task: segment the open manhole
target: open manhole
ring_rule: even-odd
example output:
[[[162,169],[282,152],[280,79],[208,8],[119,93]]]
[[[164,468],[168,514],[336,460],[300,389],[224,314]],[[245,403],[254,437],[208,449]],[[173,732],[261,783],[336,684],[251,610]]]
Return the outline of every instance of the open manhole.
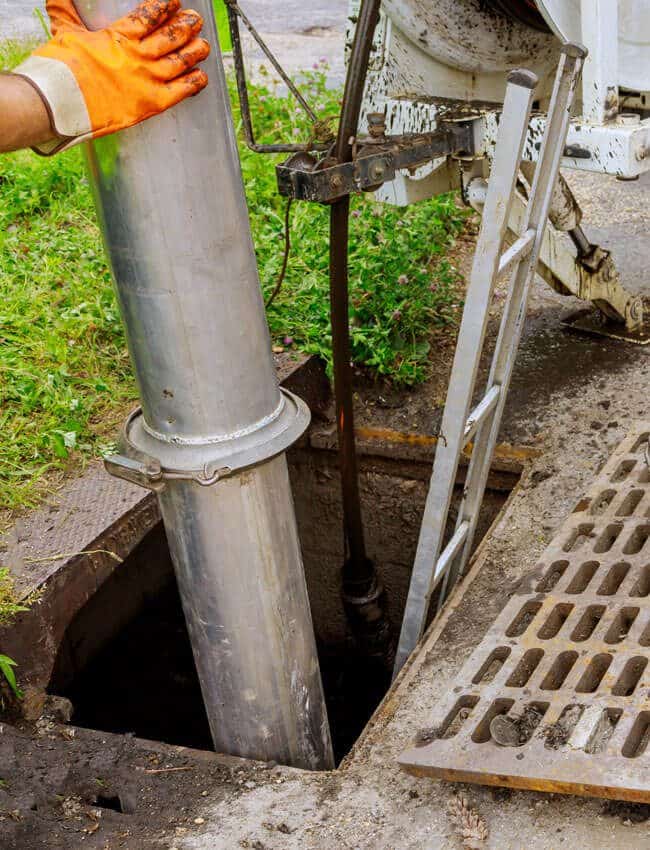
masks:
[[[513,596],[449,689],[413,748],[401,756],[402,767],[416,774],[467,782],[613,798],[635,802],[650,802],[650,655],[650,470],[646,462],[650,425],[642,423],[623,442],[548,547],[529,584],[529,591]]]
[[[99,617],[104,621],[104,627],[111,631],[110,613],[122,607],[122,594],[129,590],[124,582],[111,579],[74,621],[69,628],[56,665],[50,688],[52,692],[69,697],[74,707],[73,724],[85,727],[120,733],[134,733],[139,737],[205,750],[212,749],[211,737],[171,563],[158,553],[163,529],[156,529],[142,545],[141,556],[157,552],[158,581],[164,577],[154,593],[144,592],[134,616],[114,634],[98,644],[90,656],[79,664],[79,651]],[[326,644],[319,643],[320,661],[337,756],[339,760],[349,750],[388,687],[389,679],[384,670],[355,655],[350,646]]]
[[[68,624],[59,645],[48,687],[49,692],[69,698],[74,706],[73,724],[201,749],[213,749],[163,528],[158,523],[93,593]],[[292,482],[325,690],[337,761],[341,760],[354,744],[391,683],[388,673],[357,655],[349,636],[339,590],[339,572],[342,561],[342,540],[337,459],[328,437],[312,436],[311,445],[292,450],[289,457]],[[389,601],[389,615],[397,631],[403,612],[431,466],[432,447],[426,444],[418,456],[411,440],[407,451],[399,442],[373,441],[372,434],[360,442],[360,470],[369,552],[378,565]],[[493,472],[483,512],[477,544],[502,507],[520,475],[511,469]],[[461,469],[457,497],[463,486]]]

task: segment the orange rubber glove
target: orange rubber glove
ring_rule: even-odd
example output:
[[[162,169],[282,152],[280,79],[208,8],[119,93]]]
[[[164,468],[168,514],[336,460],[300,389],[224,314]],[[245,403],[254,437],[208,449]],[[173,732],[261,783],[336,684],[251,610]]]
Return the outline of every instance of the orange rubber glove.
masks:
[[[205,40],[197,37],[204,23],[198,12],[180,9],[180,0],[145,0],[129,14],[102,30],[90,31],[84,26],[71,0],[49,0],[46,5],[52,26],[53,38],[38,49],[13,72],[29,81],[39,92],[49,112],[53,130],[59,138],[34,150],[49,155],[84,141],[127,128],[163,111],[203,89],[207,83],[206,73],[194,67],[208,56],[210,48]]]

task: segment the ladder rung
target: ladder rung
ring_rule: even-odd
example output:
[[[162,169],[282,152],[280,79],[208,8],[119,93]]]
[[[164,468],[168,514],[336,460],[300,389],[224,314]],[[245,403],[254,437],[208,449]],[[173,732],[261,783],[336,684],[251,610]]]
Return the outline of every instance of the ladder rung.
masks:
[[[524,235],[519,238],[505,251],[500,260],[498,271],[499,276],[509,269],[516,261],[522,259],[530,253],[535,239],[536,233],[535,229],[531,228]]]
[[[487,393],[483,399],[469,415],[466,425],[464,435],[463,447],[467,446],[475,434],[482,421],[489,415],[496,405],[500,394],[500,385],[494,385]]]
[[[468,534],[470,526],[469,520],[465,520],[460,525],[447,545],[441,555],[436,565],[433,587],[435,587],[437,583],[445,574],[456,556],[464,544]]]

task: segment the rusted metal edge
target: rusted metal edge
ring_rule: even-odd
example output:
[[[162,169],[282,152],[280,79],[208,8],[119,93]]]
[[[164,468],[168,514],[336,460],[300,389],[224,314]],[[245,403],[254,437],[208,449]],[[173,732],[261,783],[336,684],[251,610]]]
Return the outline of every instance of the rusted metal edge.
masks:
[[[161,519],[155,495],[125,482],[109,477],[98,462],[91,465],[79,478],[70,480],[49,502],[17,519],[13,527],[2,537],[3,549],[0,553],[0,566],[7,567],[15,583],[18,601],[27,604],[28,610],[18,615],[10,624],[0,627],[0,651],[19,662],[21,683],[29,689],[42,690],[47,686],[61,641],[70,622],[96,592],[112,575]],[[323,411],[329,399],[329,385],[322,362],[317,357],[291,353],[275,355],[276,370],[282,386],[299,393],[317,415]]]
[[[397,449],[403,452],[402,457],[419,462],[431,462],[440,437],[410,432],[403,432],[391,429],[362,426],[355,429],[359,454],[383,456],[393,456]],[[501,443],[496,448],[492,466],[493,470],[506,472],[520,475],[527,464],[540,456],[541,452],[533,447],[512,445],[507,443]],[[310,435],[310,443],[314,448],[333,449],[336,445],[336,435],[332,427],[326,428],[313,428]],[[461,466],[467,467],[471,458],[474,443],[469,443],[461,456]]]
[[[58,563],[54,569],[47,572],[33,595],[27,595],[28,609],[17,616],[14,621],[0,629],[0,649],[19,663],[21,682],[36,690],[41,690],[47,687],[60,645],[69,623],[97,591],[120,567],[120,561],[125,560],[161,519],[154,494],[147,493],[93,539],[84,551]],[[28,699],[25,704],[28,711]]]
[[[641,346],[650,345],[650,326],[646,325],[635,331],[627,331],[624,325],[613,321],[603,321],[602,314],[591,309],[580,309],[560,321],[563,326],[575,333],[582,333],[609,338]]]

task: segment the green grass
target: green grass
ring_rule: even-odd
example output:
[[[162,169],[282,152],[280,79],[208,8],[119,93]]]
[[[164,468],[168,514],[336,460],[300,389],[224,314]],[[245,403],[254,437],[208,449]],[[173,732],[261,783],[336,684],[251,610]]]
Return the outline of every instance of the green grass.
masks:
[[[223,51],[230,51],[232,46],[229,27],[227,10],[223,0],[213,0],[213,4],[216,20],[220,46]]]
[[[22,60],[26,58],[30,51],[36,46],[37,42],[30,43],[23,40],[5,39],[0,41],[0,71],[5,70],[9,70],[17,66]]]
[[[18,613],[27,609],[18,603],[14,590],[13,582],[6,568],[0,568],[0,626],[6,625]]]
[[[125,410],[137,397],[80,150],[76,149],[48,160],[25,152],[0,157],[0,456],[0,512],[36,504],[54,477],[98,455],[115,434]],[[377,204],[371,197],[354,198],[350,258],[351,280],[352,347],[355,364],[396,383],[409,386],[427,377],[431,336],[452,326],[459,311],[458,276],[444,258],[447,247],[465,220],[452,197],[442,197],[402,210]],[[284,286],[267,314],[274,343],[330,358],[327,265],[327,208],[295,204],[292,215],[293,252]],[[273,160],[242,150],[242,164],[264,295],[272,289],[282,260],[284,200],[276,194]],[[307,138],[311,129],[293,103],[276,95],[271,84],[252,87],[259,141]],[[326,90],[324,68],[304,74],[303,87],[320,116],[336,116],[340,92]],[[0,56],[6,66],[21,59],[18,48],[4,44]]]

